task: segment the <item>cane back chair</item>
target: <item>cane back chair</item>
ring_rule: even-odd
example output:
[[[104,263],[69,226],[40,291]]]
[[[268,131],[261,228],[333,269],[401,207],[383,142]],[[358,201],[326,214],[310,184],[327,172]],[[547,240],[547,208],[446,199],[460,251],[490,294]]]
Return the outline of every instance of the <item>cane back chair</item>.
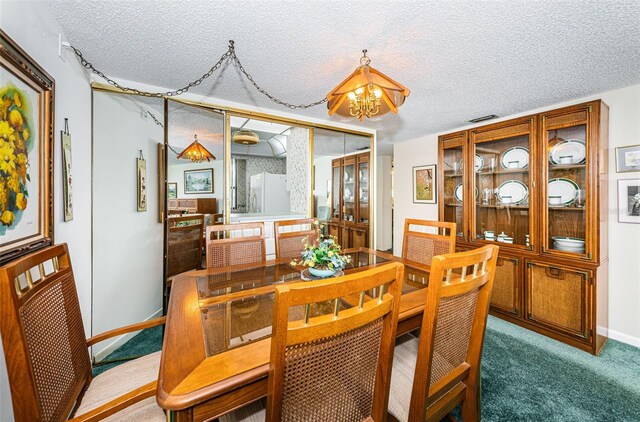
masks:
[[[338,278],[281,285],[276,287],[267,405],[267,421],[386,421],[389,387],[404,267],[397,262]],[[329,301],[330,313],[309,318],[311,305]],[[302,319],[291,318],[301,306],[305,310]],[[346,303],[350,303],[343,311],[339,308]]]
[[[0,269],[0,328],[7,367],[15,419],[19,421],[64,421],[71,415],[74,421],[97,420],[108,418],[114,420],[137,420],[164,421],[166,417],[155,401],[157,379],[159,370],[160,352],[155,353],[115,367],[93,378],[88,347],[112,337],[154,326],[164,324],[164,317],[117,329],[86,339],[70,258],[66,243],[46,248],[11,262]]]
[[[277,221],[274,224],[275,246],[276,258],[299,258],[304,248],[303,243],[305,239],[312,244],[318,239],[318,227],[313,218],[301,219]]]
[[[167,278],[186,271],[196,269],[201,269],[202,263],[203,242],[204,218],[204,214],[195,214],[190,216],[172,217],[168,218],[168,235],[167,266]]]
[[[232,265],[256,263],[260,263],[266,261],[266,251],[264,229],[264,223],[260,222],[246,223],[219,225],[208,226],[206,229],[206,260],[207,268],[218,268]]]
[[[451,253],[455,252],[456,230],[456,223],[413,219],[405,219],[402,253],[402,258],[430,265],[434,256]]]
[[[498,251],[498,246],[490,245],[472,251],[433,257],[425,307],[419,340],[409,335],[396,347],[389,408],[392,415],[403,421],[439,421],[461,403],[463,420],[467,422],[479,420],[479,400],[480,362]],[[410,364],[412,354],[415,368]],[[411,400],[407,406],[407,397]]]

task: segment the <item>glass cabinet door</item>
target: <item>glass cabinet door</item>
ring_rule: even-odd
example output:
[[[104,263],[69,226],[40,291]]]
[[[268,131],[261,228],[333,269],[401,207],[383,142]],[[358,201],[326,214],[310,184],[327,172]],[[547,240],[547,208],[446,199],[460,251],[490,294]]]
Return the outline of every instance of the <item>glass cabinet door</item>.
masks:
[[[534,143],[532,139],[535,128],[535,118],[525,118],[512,123],[507,126],[499,124],[480,129],[471,132],[472,149],[470,155],[473,178],[473,192],[469,195],[474,204],[472,221],[473,227],[472,239],[490,242],[499,242],[501,246],[516,247],[531,249],[533,244],[532,233],[532,178],[531,174]]]
[[[369,217],[369,166],[368,157],[358,156],[358,161],[358,223],[368,223]]]
[[[355,220],[355,195],[357,194],[356,189],[356,170],[355,157],[349,157],[344,159],[343,172],[343,220],[354,222]]]
[[[543,118],[543,147],[542,166],[544,179],[542,206],[544,210],[542,225],[542,236],[543,252],[572,256],[580,255],[590,259],[591,255],[587,249],[589,196],[587,169],[589,164],[588,151],[588,110],[584,110],[556,116],[550,115]]]
[[[341,206],[340,202],[341,196],[341,160],[339,159],[333,161],[332,166],[332,189],[331,193],[332,199],[332,205],[331,218],[340,220],[340,214]]]
[[[467,231],[465,227],[466,218],[465,220],[464,191],[465,181],[463,165],[466,149],[467,134],[465,131],[445,137],[441,137],[439,140],[441,146],[440,165],[440,172],[438,192],[442,195],[439,207],[440,221],[451,222],[456,223],[456,229],[458,240],[465,240]]]

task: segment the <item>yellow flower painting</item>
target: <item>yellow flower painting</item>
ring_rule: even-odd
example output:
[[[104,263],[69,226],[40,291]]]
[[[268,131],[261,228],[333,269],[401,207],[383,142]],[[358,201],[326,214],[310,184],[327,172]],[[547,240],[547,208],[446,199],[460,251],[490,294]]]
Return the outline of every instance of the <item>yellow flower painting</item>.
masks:
[[[0,235],[4,235],[6,231],[13,228],[18,223],[23,212],[29,205],[29,197],[28,186],[30,179],[28,170],[29,166],[29,153],[32,149],[34,142],[31,129],[32,118],[27,96],[18,88],[10,84],[0,88]]]

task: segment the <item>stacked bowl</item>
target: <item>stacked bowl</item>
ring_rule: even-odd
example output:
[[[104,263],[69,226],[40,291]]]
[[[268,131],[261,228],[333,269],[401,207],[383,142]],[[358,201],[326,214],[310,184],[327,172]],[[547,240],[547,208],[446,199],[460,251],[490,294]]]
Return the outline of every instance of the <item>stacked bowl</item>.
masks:
[[[585,240],[580,238],[566,237],[557,236],[552,238],[554,242],[552,247],[557,250],[562,251],[584,254],[585,252]]]

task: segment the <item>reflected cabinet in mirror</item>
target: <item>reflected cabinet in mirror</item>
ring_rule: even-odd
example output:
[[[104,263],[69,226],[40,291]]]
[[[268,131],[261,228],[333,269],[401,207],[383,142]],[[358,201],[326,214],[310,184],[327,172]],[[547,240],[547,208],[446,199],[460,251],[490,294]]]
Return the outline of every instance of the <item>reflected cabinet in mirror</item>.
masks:
[[[491,308],[493,314],[595,354],[599,352],[608,336],[608,229],[608,107],[601,101],[590,102],[440,136],[439,149],[441,190],[444,199],[439,206],[440,219],[458,223],[458,249],[472,249],[484,244],[500,245],[500,262],[496,270]]]
[[[316,209],[316,217],[323,222],[328,234],[336,237],[343,248],[370,246],[370,222],[372,210],[370,206],[371,188],[371,169],[370,162],[371,138],[317,128],[314,135],[314,186]]]

